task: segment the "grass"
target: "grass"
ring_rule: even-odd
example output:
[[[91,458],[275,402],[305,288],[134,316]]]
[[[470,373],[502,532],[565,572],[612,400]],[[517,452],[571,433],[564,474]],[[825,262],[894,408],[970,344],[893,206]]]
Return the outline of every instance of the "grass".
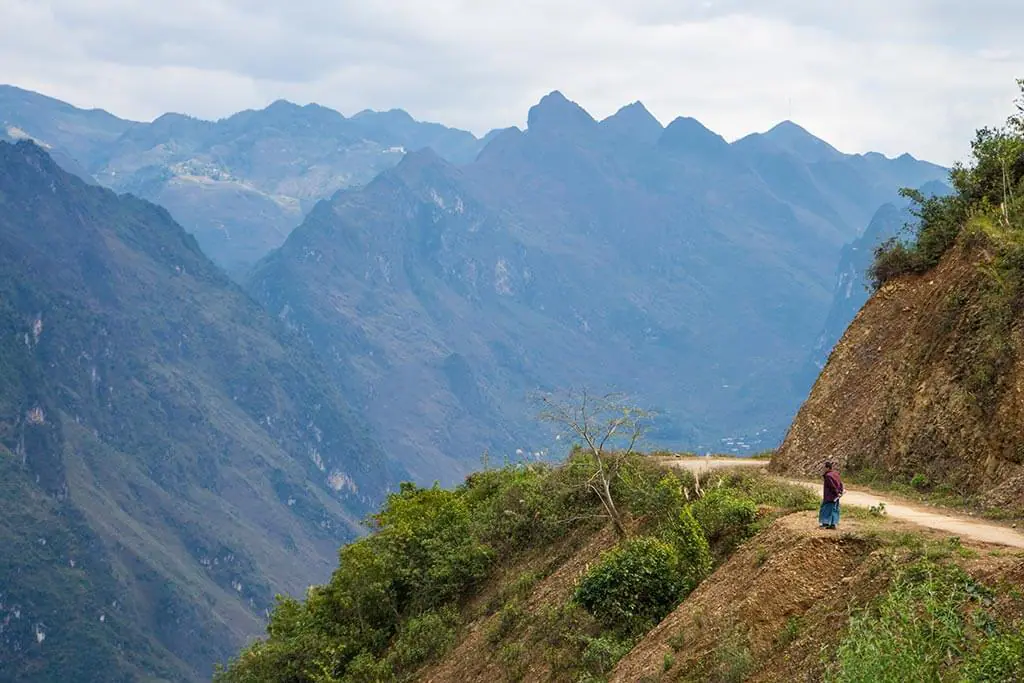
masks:
[[[903,681],[992,681],[1013,680],[1024,664],[1024,647],[1017,624],[1003,622],[993,608],[995,593],[991,588],[975,580],[953,560],[959,543],[933,544],[922,540],[916,559],[911,561],[904,555],[891,552],[889,559],[895,570],[887,591],[868,606],[853,613],[843,637],[825,670],[828,683],[883,683]]]

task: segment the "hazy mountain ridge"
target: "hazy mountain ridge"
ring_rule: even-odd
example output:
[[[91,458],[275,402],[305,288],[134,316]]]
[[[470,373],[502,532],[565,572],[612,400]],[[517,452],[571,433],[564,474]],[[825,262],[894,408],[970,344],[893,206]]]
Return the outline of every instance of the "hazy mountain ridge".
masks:
[[[141,669],[164,680],[197,680],[209,675],[209,666],[261,629],[261,617],[277,591],[296,593],[329,574],[338,544],[354,536],[359,518],[403,472],[386,466],[381,451],[305,347],[225,277],[161,207],[85,184],[59,169],[39,147],[24,141],[16,145],[0,143],[0,330],[0,466],[4,468],[3,537],[7,548],[0,599],[0,662],[20,680],[136,680]]]
[[[887,202],[878,209],[861,235],[843,247],[837,268],[833,299],[823,328],[815,343],[804,372],[800,380],[804,392],[808,391],[823,368],[831,351],[870,296],[868,271],[873,261],[876,247],[891,238],[904,236],[905,230],[914,220],[910,202],[904,199],[894,202]],[[933,181],[918,188],[924,196],[942,196],[950,193],[952,189],[943,182]]]
[[[247,110],[214,122],[174,113],[165,114],[149,123],[124,121],[102,111],[78,109],[57,100],[9,86],[0,86],[0,133],[10,138],[30,137],[46,147],[68,171],[91,177],[118,192],[130,192],[165,206],[188,231],[194,234],[205,252],[216,262],[235,274],[280,244],[315,202],[341,188],[364,184],[382,171],[395,165],[406,151],[429,147],[455,162],[472,160],[484,143],[469,132],[417,121],[402,110],[363,111],[348,119],[334,110],[314,104],[301,106],[279,99],[261,110]]]
[[[259,300],[343,361],[333,367],[338,382],[361,391],[363,408],[385,436],[387,449],[427,481],[454,466],[464,472],[486,448],[493,454],[536,448],[538,438],[525,397],[532,388],[587,384],[625,389],[662,413],[658,437],[676,445],[713,445],[725,437],[750,435],[749,448],[773,445],[802,397],[778,392],[803,361],[828,309],[835,261],[842,245],[857,233],[848,227],[856,218],[831,187],[821,211],[794,202],[821,189],[794,183],[799,192],[781,197],[748,160],[749,151],[728,143],[695,120],[679,118],[664,129],[637,103],[600,122],[556,91],[530,110],[527,130],[509,129],[494,136],[474,163],[455,168],[431,152],[412,155],[362,189],[345,190],[318,206],[281,247],[257,266],[247,286]],[[891,159],[892,198],[905,180],[945,170],[925,164],[901,171],[902,163]],[[844,194],[873,202],[876,185],[864,183]],[[776,154],[798,167],[802,159],[784,150]],[[464,388],[456,389],[448,374],[456,367]],[[854,157],[852,174],[861,173],[862,157]]]

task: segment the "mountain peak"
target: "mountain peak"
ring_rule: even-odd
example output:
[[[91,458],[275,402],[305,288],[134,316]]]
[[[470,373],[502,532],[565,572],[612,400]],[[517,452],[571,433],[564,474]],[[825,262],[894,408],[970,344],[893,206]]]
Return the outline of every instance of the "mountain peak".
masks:
[[[265,109],[267,111],[293,111],[302,110],[301,106],[285,99],[277,99],[270,103]]]
[[[435,177],[439,174],[445,174],[454,167],[428,146],[417,150],[407,152],[393,170],[382,175],[391,174],[408,182],[418,179]]]
[[[814,137],[810,132],[798,124],[788,119],[778,123],[765,133],[766,136],[807,136]]]
[[[688,152],[719,154],[728,149],[729,145],[722,137],[705,126],[696,119],[691,117],[677,117],[665,129],[658,141],[659,146],[667,149]]]
[[[407,112],[403,109],[397,108],[393,108],[385,111],[381,111],[369,109],[364,109],[350,117],[354,120],[358,120],[375,119],[384,121],[408,123],[415,122],[415,119]]]
[[[602,128],[614,134],[651,143],[655,142],[664,130],[661,124],[639,100],[622,107],[614,114],[601,121]]]
[[[10,142],[0,139],[0,160],[9,162],[14,161],[26,163],[43,175],[61,174],[58,166],[44,148],[35,141],[29,138],[25,138]]]
[[[799,125],[789,120],[784,120],[763,134],[763,138],[807,161],[820,161],[843,154],[823,140],[815,136]]]
[[[577,129],[594,125],[596,121],[581,107],[576,103],[568,99],[560,92],[555,90],[542,98],[537,104],[529,109],[527,130],[532,131]]]

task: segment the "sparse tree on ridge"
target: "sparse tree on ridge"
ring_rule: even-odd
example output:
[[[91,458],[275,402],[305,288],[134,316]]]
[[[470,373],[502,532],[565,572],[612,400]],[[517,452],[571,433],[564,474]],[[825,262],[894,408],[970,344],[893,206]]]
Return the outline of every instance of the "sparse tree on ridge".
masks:
[[[625,528],[612,491],[613,484],[626,460],[636,453],[636,447],[641,438],[650,413],[628,405],[623,394],[617,393],[594,395],[583,389],[578,391],[571,390],[558,394],[540,394],[537,400],[543,406],[538,419],[557,425],[566,430],[579,441],[578,446],[591,458],[594,471],[585,484],[599,499],[619,538],[625,537]]]

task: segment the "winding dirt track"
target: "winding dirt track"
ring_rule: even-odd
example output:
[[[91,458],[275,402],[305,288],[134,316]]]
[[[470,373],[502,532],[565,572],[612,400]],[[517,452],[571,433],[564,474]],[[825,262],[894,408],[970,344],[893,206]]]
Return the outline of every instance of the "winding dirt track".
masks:
[[[884,503],[887,516],[954,535],[982,542],[1024,549],[1024,534],[1013,529],[960,516],[949,515],[927,506],[905,502],[891,496],[861,492],[847,487],[841,504],[862,507],[869,507]],[[684,457],[680,458],[667,458],[663,462],[670,466],[682,468],[698,474],[709,470],[733,467],[767,467],[769,461],[740,458]],[[817,482],[781,479],[795,485],[802,486],[819,492],[822,485]]]

